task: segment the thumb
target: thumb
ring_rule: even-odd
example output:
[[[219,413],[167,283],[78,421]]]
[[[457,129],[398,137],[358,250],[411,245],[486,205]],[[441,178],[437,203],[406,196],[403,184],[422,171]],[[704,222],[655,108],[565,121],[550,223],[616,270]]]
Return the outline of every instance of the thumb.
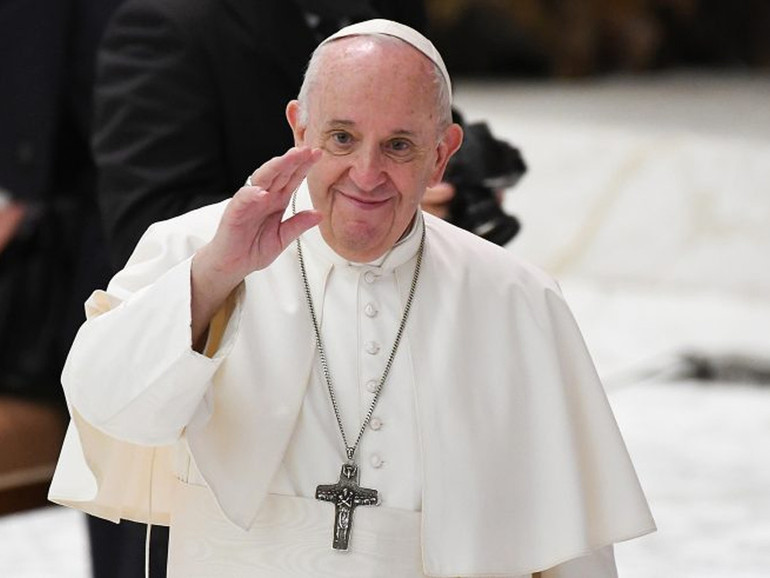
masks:
[[[281,223],[280,232],[281,245],[285,248],[290,243],[297,239],[302,233],[319,224],[322,220],[322,215],[319,211],[313,210],[307,210],[300,212]]]

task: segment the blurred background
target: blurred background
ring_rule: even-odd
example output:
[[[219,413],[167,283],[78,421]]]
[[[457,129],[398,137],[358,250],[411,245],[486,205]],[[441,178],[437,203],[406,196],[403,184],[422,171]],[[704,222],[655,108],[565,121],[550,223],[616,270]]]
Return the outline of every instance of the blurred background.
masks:
[[[458,81],[455,102],[469,120],[485,120],[497,136],[520,147],[529,169],[519,184],[505,194],[504,206],[523,226],[508,247],[558,277],[596,362],[658,524],[658,533],[616,547],[620,575],[628,578],[675,577],[767,577],[770,564],[770,204],[770,3],[764,1],[672,0],[503,1],[434,0],[431,5],[434,38]]]
[[[770,237],[770,1],[751,0],[427,0],[429,35],[443,54],[455,82],[455,103],[469,122],[486,122],[494,135],[519,149],[527,165],[526,175],[503,195],[503,209],[518,219],[522,228],[507,247],[558,278],[583,330],[658,523],[658,533],[617,547],[618,568],[622,577],[755,578],[767,576],[770,565]],[[35,499],[0,516],[0,577],[89,577],[85,522],[77,513],[55,507],[42,507]],[[0,475],[0,491],[18,482],[12,472]],[[12,426],[0,420],[0,433]]]

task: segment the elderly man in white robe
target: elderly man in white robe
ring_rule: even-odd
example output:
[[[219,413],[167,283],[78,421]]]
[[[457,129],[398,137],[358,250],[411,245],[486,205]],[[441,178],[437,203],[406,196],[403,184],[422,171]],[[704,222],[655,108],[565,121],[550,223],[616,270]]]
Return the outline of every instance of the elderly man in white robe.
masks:
[[[299,98],[286,106],[297,147],[259,167],[229,200],[150,227],[123,271],[87,301],[87,319],[74,342],[62,379],[73,419],[49,496],[52,500],[116,521],[127,519],[170,525],[169,575],[173,577],[371,577],[476,576],[601,578],[617,575],[611,545],[652,531],[654,524],[597,375],[573,319],[553,279],[504,250],[419,210],[424,190],[440,181],[448,160],[461,144],[462,130],[451,122],[451,84],[441,57],[427,39],[403,25],[377,19],[348,27],[323,42],[313,55]]]

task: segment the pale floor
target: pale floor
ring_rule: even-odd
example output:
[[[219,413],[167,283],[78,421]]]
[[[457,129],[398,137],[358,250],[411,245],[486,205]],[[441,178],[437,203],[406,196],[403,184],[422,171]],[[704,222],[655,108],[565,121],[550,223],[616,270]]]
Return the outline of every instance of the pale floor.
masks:
[[[617,546],[618,567],[623,578],[759,578],[770,576],[770,388],[722,382],[706,384],[662,377],[680,352],[693,350],[713,354],[750,354],[761,361],[770,360],[770,270],[767,266],[770,240],[770,77],[709,77],[678,75],[646,79],[607,79],[598,82],[551,85],[457,83],[457,103],[471,120],[488,120],[495,134],[522,147],[530,172],[506,200],[506,207],[522,219],[524,229],[511,248],[560,279],[593,354],[659,527],[658,533]],[[54,507],[0,519],[0,578],[89,578],[84,518],[75,512]]]

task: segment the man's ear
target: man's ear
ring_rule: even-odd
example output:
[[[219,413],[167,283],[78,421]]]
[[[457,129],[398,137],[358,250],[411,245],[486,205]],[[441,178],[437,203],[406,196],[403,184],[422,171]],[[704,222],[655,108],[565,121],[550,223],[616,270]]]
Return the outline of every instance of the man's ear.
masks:
[[[433,172],[430,181],[429,186],[435,186],[441,182],[448,162],[451,157],[461,146],[463,139],[463,131],[460,124],[452,123],[445,131],[437,148],[437,157]]]
[[[298,100],[291,100],[286,107],[286,117],[294,135],[295,146],[304,146],[305,142],[305,135],[306,127],[300,125],[300,106]]]

